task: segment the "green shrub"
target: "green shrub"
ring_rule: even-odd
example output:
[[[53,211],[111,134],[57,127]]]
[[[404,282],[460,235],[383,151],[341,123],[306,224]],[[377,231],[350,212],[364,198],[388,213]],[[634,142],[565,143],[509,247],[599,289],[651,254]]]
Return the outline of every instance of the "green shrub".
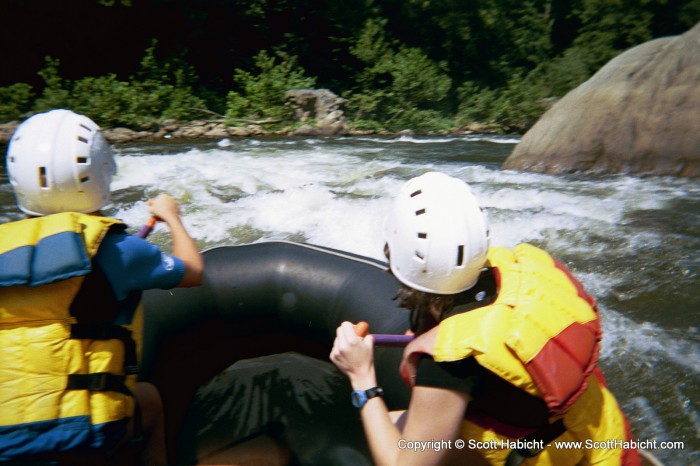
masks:
[[[547,109],[549,101],[542,85],[527,78],[516,76],[510,80],[505,88],[492,89],[488,88],[482,88],[473,82],[464,82],[457,92],[460,102],[457,115],[457,123],[463,126],[473,122],[484,123],[497,126],[507,131],[524,132],[532,126]]]
[[[296,57],[290,56],[283,53],[276,53],[277,57],[271,56],[264,49],[255,56],[254,65],[257,69],[255,73],[236,68],[234,75],[234,81],[238,89],[230,91],[227,96],[227,107],[226,116],[233,119],[246,117],[253,118],[267,118],[285,120],[291,120],[291,109],[285,105],[284,93],[288,90],[315,87],[315,78],[305,76],[305,71],[297,63]]]
[[[45,59],[46,65],[39,73],[46,85],[41,95],[36,101],[34,107],[35,111],[44,111],[56,108],[67,108],[90,117],[102,126],[109,127],[118,126],[137,127],[157,121],[171,119],[186,121],[197,116],[204,105],[204,100],[194,95],[191,84],[197,80],[194,70],[179,59],[158,60],[155,55],[156,41],[146,51],[137,74],[126,81],[121,81],[113,74],[96,77],[87,77],[74,81],[64,81],[58,72],[59,61],[49,57]]]
[[[44,80],[45,86],[39,98],[35,101],[34,110],[38,112],[46,111],[57,108],[63,108],[68,107],[69,100],[71,96],[71,92],[67,87],[70,83],[64,83],[63,79],[59,76],[58,68],[60,64],[60,60],[49,57],[45,57],[45,66],[38,73],[40,77]]]
[[[422,110],[414,108],[399,108],[394,115],[394,118],[384,123],[387,129],[394,131],[399,131],[405,129],[409,129],[422,132],[432,132],[445,131],[451,129],[453,125],[451,120],[447,118],[440,112],[433,110]]]
[[[18,83],[8,86],[0,87],[0,121],[8,121],[21,119],[24,114],[30,110],[31,103],[34,97],[34,94],[30,85],[23,83]]]
[[[387,37],[384,31],[386,21],[378,20],[369,20],[351,50],[352,54],[365,63],[365,68],[358,73],[356,90],[346,96],[348,112],[351,118],[365,120],[369,119],[383,122],[386,128],[392,130],[409,128],[419,130],[432,130],[445,125],[438,123],[440,117],[437,109],[447,98],[452,82],[443,69],[419,49],[401,46]]]
[[[117,126],[133,124],[135,118],[129,105],[130,95],[134,93],[132,87],[128,82],[119,81],[114,73],[105,76],[84,78],[74,82],[72,86],[72,95],[67,106],[74,111],[88,116],[100,125]]]

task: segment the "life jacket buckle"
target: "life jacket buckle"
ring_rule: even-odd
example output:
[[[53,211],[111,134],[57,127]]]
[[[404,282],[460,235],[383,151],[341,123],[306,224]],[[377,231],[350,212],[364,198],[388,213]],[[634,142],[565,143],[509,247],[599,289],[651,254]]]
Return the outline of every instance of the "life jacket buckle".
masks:
[[[523,448],[515,449],[511,450],[505,462],[505,466],[518,466],[522,464],[526,459],[535,457],[541,453],[543,450],[543,448]]]
[[[87,384],[87,390],[92,391],[104,391],[107,389],[108,379],[108,373],[96,373],[90,374]]]
[[[543,448],[527,448],[517,449],[516,451],[522,456],[526,458],[529,458],[534,457],[540,454],[543,450]]]

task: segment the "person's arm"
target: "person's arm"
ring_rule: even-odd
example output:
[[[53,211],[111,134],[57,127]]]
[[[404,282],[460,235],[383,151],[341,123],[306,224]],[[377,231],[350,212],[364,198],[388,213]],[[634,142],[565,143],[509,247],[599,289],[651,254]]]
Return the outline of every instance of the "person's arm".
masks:
[[[175,199],[168,195],[162,194],[148,201],[148,205],[150,213],[166,223],[170,231],[172,239],[173,247],[172,255],[182,260],[185,266],[185,273],[178,287],[187,287],[198,286],[202,284],[204,265],[202,257],[195,243],[183,225],[180,215],[180,210],[179,205]]]
[[[438,448],[428,447],[423,452],[401,447],[409,446],[407,442],[451,441],[452,449],[457,438],[466,408],[470,399],[469,395],[453,390],[432,387],[418,386],[413,389],[403,433],[393,424],[386,405],[381,397],[369,399],[360,412],[368,442],[375,462],[378,466],[391,465],[438,465],[448,452],[447,448]],[[362,339],[355,334],[353,324],[345,322],[339,327],[331,355],[331,359],[337,367],[347,375],[354,390],[365,390],[377,385],[373,356],[373,341],[371,335]]]

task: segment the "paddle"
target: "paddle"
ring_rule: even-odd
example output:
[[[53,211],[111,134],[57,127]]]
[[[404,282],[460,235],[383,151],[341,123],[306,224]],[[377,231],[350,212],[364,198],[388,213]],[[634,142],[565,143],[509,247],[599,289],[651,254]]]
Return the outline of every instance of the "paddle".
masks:
[[[377,334],[373,334],[373,337],[375,346],[390,347],[405,347],[409,342],[413,340],[414,336],[412,335]],[[354,326],[355,332],[359,337],[364,337],[368,334],[369,326],[367,322],[362,321]]]
[[[147,221],[135,235],[136,236],[140,238],[144,238],[144,239],[148,236],[155,226],[158,220],[155,216],[153,216]]]

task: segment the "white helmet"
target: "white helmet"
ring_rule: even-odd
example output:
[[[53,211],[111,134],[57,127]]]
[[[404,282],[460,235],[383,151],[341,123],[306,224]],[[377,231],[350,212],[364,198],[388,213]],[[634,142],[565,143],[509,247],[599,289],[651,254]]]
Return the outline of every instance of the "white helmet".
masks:
[[[69,211],[88,213],[97,211],[109,203],[111,178],[116,172],[116,165],[113,158],[113,150],[101,134],[97,125],[88,118],[68,110],[59,109],[35,115],[23,122],[13,134],[7,153],[7,170],[20,209],[28,214],[38,216]]]
[[[391,269],[394,275],[404,284],[420,291],[438,294],[455,294],[471,288],[476,282],[486,261],[489,242],[488,222],[469,186],[460,180],[441,173],[431,172],[407,181],[394,200],[392,209],[386,223],[385,232],[389,249]]]

